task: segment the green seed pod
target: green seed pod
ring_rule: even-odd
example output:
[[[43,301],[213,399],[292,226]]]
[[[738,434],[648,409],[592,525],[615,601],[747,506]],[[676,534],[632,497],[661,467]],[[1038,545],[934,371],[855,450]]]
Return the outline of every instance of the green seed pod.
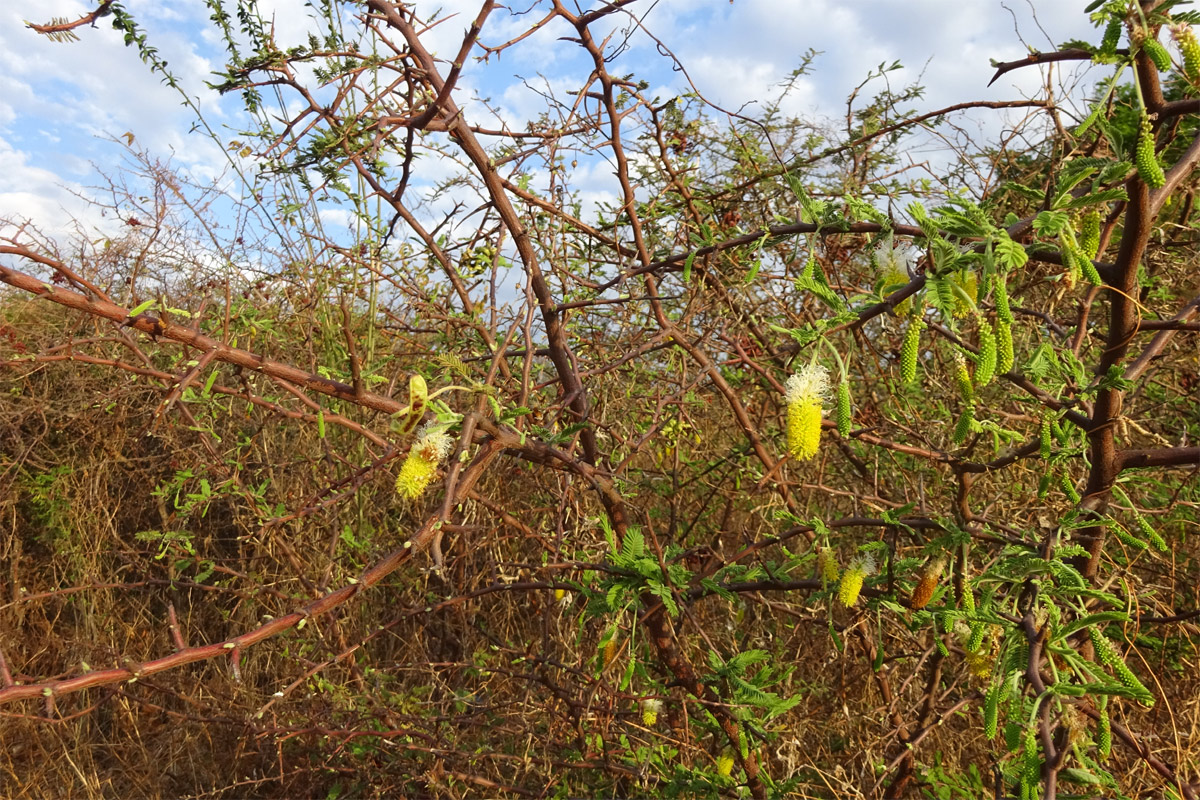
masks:
[[[1006,722],[1003,732],[1005,741],[1006,748],[1010,753],[1016,751],[1020,746],[1022,734],[1022,727],[1018,724],[1010,720]]]
[[[976,605],[972,590],[968,587],[964,587],[962,598],[962,605],[964,612],[968,615],[973,615],[976,610]]]
[[[1068,290],[1073,290],[1077,284],[1081,271],[1079,260],[1076,256],[1075,252],[1069,247],[1063,246],[1060,252],[1063,265],[1066,269],[1063,280]]]
[[[985,703],[983,712],[986,738],[990,741],[997,735],[999,711],[999,702],[1001,695],[1001,684],[994,684],[988,688],[985,697]]]
[[[974,421],[974,407],[972,403],[965,406],[956,424],[953,434],[953,443],[957,446],[963,444],[971,431],[972,424]]]
[[[1148,548],[1147,543],[1134,536],[1121,524],[1113,520],[1112,530],[1117,539],[1129,547],[1139,550],[1144,550]]]
[[[1097,626],[1089,626],[1088,633],[1097,659],[1105,666],[1112,667],[1119,657],[1116,652],[1115,647],[1109,639],[1101,632]]]
[[[1159,71],[1164,72],[1170,71],[1172,67],[1172,63],[1170,55],[1167,50],[1157,39],[1147,36],[1142,46],[1143,50],[1151,59]]]
[[[901,350],[900,360],[901,372],[901,381],[906,384],[912,383],[916,380],[920,334],[924,324],[919,318],[911,318],[906,329]]]
[[[836,418],[839,435],[845,438],[850,437],[852,416],[850,387],[848,381],[842,380],[837,386]]]
[[[1111,57],[1115,54],[1119,43],[1124,21],[1115,17],[1109,20],[1104,32],[1099,50],[1100,55]]]
[[[999,320],[1011,324],[1014,320],[1010,305],[1006,282],[1006,276],[1002,275],[997,275],[994,284],[994,303]]]
[[[978,359],[975,372],[975,382],[978,387],[988,386],[994,376],[997,364],[997,345],[995,336],[989,323],[981,317],[979,321],[978,340]]]
[[[1189,82],[1196,83],[1200,78],[1200,45],[1190,25],[1183,24],[1172,26],[1172,34],[1181,52],[1183,59],[1183,73]]]
[[[1048,495],[1052,480],[1050,473],[1042,476],[1039,480],[1037,495],[1038,500],[1045,500]]]
[[[1100,54],[1111,57],[1115,55],[1121,40],[1121,36],[1125,26],[1124,21],[1121,17],[1115,16],[1109,19],[1104,31],[1099,49]]]
[[[1025,729],[1023,743],[1025,754],[1025,769],[1022,776],[1030,782],[1036,782],[1040,776],[1041,760],[1038,756],[1037,723],[1027,723]]]
[[[1135,161],[1138,173],[1141,179],[1151,188],[1157,189],[1165,185],[1165,176],[1155,154],[1155,141],[1149,117],[1143,117],[1141,122],[1135,155]]]
[[[1114,673],[1122,685],[1138,696],[1138,700],[1148,705],[1154,705],[1153,696],[1125,663],[1123,659],[1119,659],[1113,666]]]
[[[1080,246],[1085,257],[1090,260],[1094,260],[1098,255],[1100,236],[1101,215],[1099,209],[1091,209],[1083,217],[1079,241]]]
[[[971,632],[967,644],[967,651],[974,653],[978,652],[982,646],[984,636],[986,632],[987,626],[979,622],[971,624]]]
[[[1111,723],[1106,704],[1101,706],[1099,710],[1098,731],[1097,737],[1098,741],[1098,757],[1101,762],[1107,760],[1111,753],[1112,741]]]
[[[1081,253],[1075,253],[1076,261],[1080,267],[1082,275],[1087,282],[1093,286],[1100,286],[1103,282],[1092,260]]]
[[[1047,417],[1042,417],[1039,428],[1040,454],[1043,460],[1048,460],[1051,456],[1052,448],[1050,419]]]
[[[1005,375],[1012,370],[1014,363],[1014,354],[1011,324],[1001,319],[997,323],[996,331],[997,335],[997,348],[998,352],[996,369],[998,374]]]
[[[1081,497],[1075,487],[1074,483],[1068,474],[1064,472],[1060,477],[1060,487],[1073,504],[1077,504],[1081,501]]]
[[[1136,524],[1143,535],[1147,537],[1154,545],[1157,550],[1164,553],[1169,551],[1169,547],[1163,538],[1162,538],[1151,524],[1141,513],[1134,509],[1133,512]]]

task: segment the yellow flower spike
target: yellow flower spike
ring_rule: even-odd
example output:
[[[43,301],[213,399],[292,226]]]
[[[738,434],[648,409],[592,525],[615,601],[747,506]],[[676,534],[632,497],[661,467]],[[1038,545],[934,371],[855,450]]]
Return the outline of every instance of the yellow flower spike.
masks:
[[[787,380],[785,387],[785,396],[787,404],[787,421],[786,428],[788,453],[798,461],[811,459],[818,451],[820,439],[822,405],[829,392],[828,369],[816,364],[810,364]]]
[[[853,560],[850,566],[846,567],[846,574],[841,576],[841,582],[838,586],[838,599],[845,608],[852,608],[858,601],[858,596],[863,590],[863,584],[867,576],[875,571],[875,559],[868,554]]]
[[[1171,27],[1172,34],[1181,52],[1183,59],[1183,72],[1188,81],[1194,84],[1200,79],[1200,45],[1191,26],[1184,24],[1178,24]]]
[[[450,438],[444,431],[427,426],[422,432],[412,447],[396,479],[395,488],[398,495],[409,500],[415,500],[422,495],[435,476],[439,465],[449,452],[451,442]]]
[[[727,778],[731,776],[733,767],[735,763],[735,759],[730,753],[726,752],[719,756],[716,763],[717,772],[720,777]]]
[[[879,268],[879,279],[877,283],[880,293],[892,293],[906,285],[910,280],[908,272],[909,260],[906,252],[894,248],[892,235],[888,234],[879,244],[874,252],[873,257]],[[894,307],[894,313],[902,318],[908,315],[912,305],[911,298],[906,298]]]
[[[653,727],[657,722],[659,714],[663,706],[662,701],[657,699],[647,699],[642,701],[641,706],[643,723],[648,727]]]
[[[874,560],[869,554],[855,559],[842,576],[838,591],[840,603],[847,608],[852,607],[856,604],[867,576],[873,573],[875,567]]]

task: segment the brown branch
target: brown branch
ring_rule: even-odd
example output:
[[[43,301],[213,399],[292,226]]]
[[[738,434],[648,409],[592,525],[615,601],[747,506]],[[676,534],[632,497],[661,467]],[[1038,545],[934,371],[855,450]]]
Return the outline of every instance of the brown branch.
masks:
[[[1180,467],[1193,466],[1200,467],[1200,447],[1173,447],[1153,449],[1129,449],[1120,451],[1117,455],[1117,470],[1155,467]]]
[[[1078,48],[1072,48],[1065,50],[1046,53],[1040,52],[1034,52],[1021,59],[996,64],[997,71],[987,85],[990,86],[1006,73],[1020,68],[1042,64],[1063,61],[1091,60],[1094,56],[1091,51]],[[1127,55],[1129,50],[1117,50],[1118,54]]]
[[[76,292],[51,285],[25,273],[0,265],[0,281],[60,305],[131,327],[155,337],[163,337],[198,349],[204,352],[215,351],[215,359],[297,384],[310,390],[335,397],[371,409],[393,414],[403,408],[402,404],[390,398],[367,392],[358,393],[352,386],[311,373],[226,344],[189,328],[169,323],[148,314],[142,314],[131,318],[127,309],[103,300],[89,298]],[[31,258],[34,254],[23,246],[0,245],[0,254],[11,254]],[[51,259],[41,257],[33,260],[58,264]]]
[[[530,237],[505,191],[503,183],[487,152],[481,145],[452,98],[446,97],[442,104],[443,116],[448,122],[450,134],[470,160],[483,181],[495,209],[512,236],[540,310],[550,352],[550,357],[562,386],[562,392],[568,406],[579,421],[589,421],[590,413],[587,392],[576,370],[576,360],[569,343],[562,319],[555,307],[557,303],[542,270],[539,257]],[[399,7],[383,0],[368,0],[367,8],[383,17],[389,26],[400,32],[433,87],[440,95],[445,85],[433,57],[425,48],[417,32]],[[594,429],[589,425],[579,432],[586,459],[593,464],[598,461],[598,449]]]
[[[114,0],[101,0],[97,8],[72,22],[54,23],[42,25],[27,22],[26,26],[40,34],[52,36],[67,33],[81,26],[95,23],[100,18],[110,13],[109,7]]]

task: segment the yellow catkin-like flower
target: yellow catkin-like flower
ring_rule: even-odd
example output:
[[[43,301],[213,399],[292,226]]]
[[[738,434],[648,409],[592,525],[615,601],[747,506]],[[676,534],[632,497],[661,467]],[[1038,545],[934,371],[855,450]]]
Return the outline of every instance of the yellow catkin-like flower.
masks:
[[[396,479],[395,488],[398,495],[409,500],[415,500],[422,495],[435,476],[439,465],[449,452],[451,442],[450,438],[445,432],[435,428],[426,427],[412,447]]]
[[[982,388],[988,385],[995,374],[997,363],[997,344],[994,332],[989,322],[981,316],[978,321],[978,352],[975,375],[975,384]]]
[[[822,405],[829,392],[828,369],[812,363],[790,378],[785,385],[785,395],[787,406],[787,421],[786,428],[788,453],[796,460],[807,460],[812,458],[818,450],[820,441]]]
[[[1090,261],[1097,258],[1099,247],[1101,223],[1101,212],[1097,209],[1091,209],[1082,217],[1079,244],[1085,258]]]
[[[824,585],[829,585],[838,581],[840,571],[835,551],[831,548],[827,547],[822,547],[819,552],[818,557],[819,571]]]
[[[953,316],[958,317],[965,317],[974,310],[975,305],[978,301],[978,277],[976,273],[965,271],[952,276],[953,282],[961,288],[966,298],[955,292],[955,300]]]
[[[1200,45],[1190,25],[1183,24],[1172,26],[1171,31],[1183,58],[1183,72],[1186,79],[1194,84],[1200,80]]]
[[[727,752],[718,757],[716,765],[717,772],[720,777],[727,778],[731,776],[735,760],[733,756]]]
[[[865,578],[874,571],[874,560],[869,554],[855,559],[842,576],[839,586],[839,599],[843,606],[849,608],[856,604],[864,584]]]
[[[657,699],[647,699],[642,701],[641,706],[643,723],[648,727],[652,727],[657,723],[659,714],[663,705],[662,701]]]
[[[953,354],[952,361],[953,376],[961,398],[968,404],[972,403],[974,399],[974,392],[970,374],[966,365],[966,361],[962,354],[956,350]]]
[[[996,326],[997,352],[997,360],[996,373],[1003,375],[1012,370],[1014,363],[1014,354],[1011,323],[1000,319]]]
[[[970,673],[977,678],[987,678],[990,676],[994,659],[990,653],[980,653],[968,651],[964,653],[964,660]]]
[[[881,293],[886,295],[897,291],[909,282],[908,265],[908,259],[905,253],[894,248],[893,237],[889,234],[878,246],[874,252],[874,259],[879,268],[879,277],[877,285]],[[895,306],[894,313],[900,317],[908,316],[912,303],[911,298],[907,298]]]

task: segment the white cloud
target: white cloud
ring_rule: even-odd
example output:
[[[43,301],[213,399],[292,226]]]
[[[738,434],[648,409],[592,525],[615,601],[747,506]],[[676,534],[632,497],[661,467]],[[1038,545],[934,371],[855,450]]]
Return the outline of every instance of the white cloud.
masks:
[[[46,234],[63,235],[75,230],[72,220],[78,220],[88,229],[104,224],[99,211],[80,196],[85,190],[80,184],[65,181],[55,172],[29,164],[24,153],[13,148],[10,143],[0,137],[0,219],[13,223],[31,222]]]

